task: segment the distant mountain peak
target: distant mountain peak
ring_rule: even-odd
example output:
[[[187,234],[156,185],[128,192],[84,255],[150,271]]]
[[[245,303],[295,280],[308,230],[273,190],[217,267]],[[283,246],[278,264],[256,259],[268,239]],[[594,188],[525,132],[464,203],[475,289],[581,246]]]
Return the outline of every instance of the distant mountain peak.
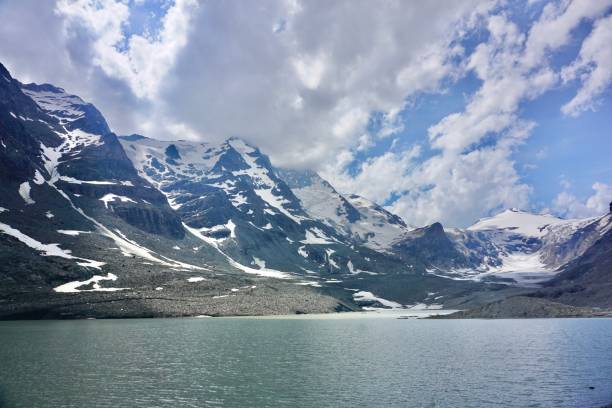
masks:
[[[562,224],[569,221],[547,214],[536,214],[513,208],[501,212],[493,216],[480,219],[474,224],[468,227],[467,230],[474,231],[500,229],[514,230],[516,232],[535,237],[544,235],[546,226]]]

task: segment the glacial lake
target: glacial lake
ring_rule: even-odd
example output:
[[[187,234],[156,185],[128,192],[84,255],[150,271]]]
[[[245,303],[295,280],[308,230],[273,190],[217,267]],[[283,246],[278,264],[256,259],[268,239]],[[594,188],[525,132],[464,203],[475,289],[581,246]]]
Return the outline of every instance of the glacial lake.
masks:
[[[209,318],[0,322],[0,407],[372,407],[601,407],[612,403],[612,319],[456,320],[404,320],[374,313],[366,315],[307,316],[298,318]]]

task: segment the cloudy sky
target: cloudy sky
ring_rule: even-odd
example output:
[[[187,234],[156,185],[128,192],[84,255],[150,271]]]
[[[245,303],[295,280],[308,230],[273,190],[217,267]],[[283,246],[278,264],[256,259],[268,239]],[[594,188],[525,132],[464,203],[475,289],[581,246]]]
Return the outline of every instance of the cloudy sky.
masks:
[[[97,105],[117,134],[140,133],[154,138],[218,141],[238,135],[270,155],[274,165],[317,170],[342,192],[355,192],[387,206],[415,226],[441,220],[445,225],[462,226],[509,206],[568,217],[586,217],[606,212],[612,195],[612,0],[436,1],[307,0],[267,1],[125,0],[76,1],[0,0],[0,61],[22,82],[50,82]]]

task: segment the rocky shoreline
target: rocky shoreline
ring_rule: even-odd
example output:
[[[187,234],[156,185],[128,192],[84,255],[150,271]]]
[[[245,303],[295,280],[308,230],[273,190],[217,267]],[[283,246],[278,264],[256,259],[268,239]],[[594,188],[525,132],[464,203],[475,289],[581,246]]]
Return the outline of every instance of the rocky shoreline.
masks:
[[[568,305],[542,298],[526,296],[515,296],[490,303],[471,309],[457,312],[449,315],[430,317],[438,319],[496,319],[529,318],[564,318],[587,317],[612,317],[612,310],[590,307],[580,307]]]
[[[348,300],[344,301],[323,292],[307,287],[284,283],[259,283],[255,285],[235,288],[224,291],[187,291],[180,288],[148,289],[135,291],[62,293],[53,293],[37,291],[6,294],[0,297],[0,320],[39,319],[133,318],[182,317],[203,315],[210,316],[249,316],[324,313],[359,310],[358,306]]]
[[[0,298],[0,320],[90,319],[194,317],[199,316],[221,317],[240,316],[262,316],[351,312],[364,311],[350,299],[339,299],[338,294],[301,286],[282,284],[283,288],[266,284],[255,290],[236,290],[224,295],[196,292],[187,293],[179,289],[159,291],[153,290],[143,290],[128,292],[45,293],[41,292],[17,293]],[[612,317],[612,310],[599,308],[572,306],[542,298],[518,295],[453,313],[426,317],[430,319],[496,319]]]

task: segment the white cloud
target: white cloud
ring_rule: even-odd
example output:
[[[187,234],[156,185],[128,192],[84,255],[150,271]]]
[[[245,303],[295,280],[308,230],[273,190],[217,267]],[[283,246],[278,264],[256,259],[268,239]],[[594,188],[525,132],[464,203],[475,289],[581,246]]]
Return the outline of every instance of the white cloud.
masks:
[[[593,30],[587,39],[583,43],[578,58],[570,65],[564,68],[562,72],[563,80],[567,82],[574,79],[579,79],[582,85],[573,99],[562,106],[562,112],[575,117],[587,109],[593,109],[597,101],[597,97],[607,90],[612,82],[612,39],[612,15],[595,22]]]
[[[580,80],[581,89],[563,109],[570,115],[589,109],[610,84],[610,52],[606,40],[610,35],[610,17],[603,17],[612,1],[557,1],[546,5],[541,16],[526,31],[509,20],[508,3],[484,0],[408,2],[354,0],[346,1],[197,2],[193,0],[179,0],[167,8],[156,34],[131,33],[129,3],[121,1],[60,0],[57,4],[27,0],[0,3],[0,57],[19,78],[51,82],[96,103],[118,133],[138,132],[155,138],[219,140],[239,135],[269,153],[275,165],[316,168],[345,192],[356,192],[380,202],[402,195],[391,207],[413,224],[441,221],[456,225],[466,224],[492,210],[506,206],[529,207],[530,188],[516,171],[512,156],[536,125],[522,117],[521,106],[564,81]],[[424,93],[443,93],[447,85],[470,73],[482,82],[478,90],[467,97],[465,107],[433,124],[418,146],[394,141],[390,150],[356,164],[355,157],[367,157],[383,138],[395,136],[412,125],[401,117],[403,109],[408,108]],[[549,65],[550,56],[572,41],[572,33],[581,22],[597,20],[577,59],[559,74]],[[490,34],[473,36],[483,42],[474,49],[457,44],[465,36],[483,29]],[[381,127],[373,132],[367,127],[374,114],[380,119]]]
[[[521,63],[528,49],[525,45],[525,38],[516,25],[500,15],[493,15],[488,19],[487,28],[492,37],[485,43],[479,44],[469,58],[468,66],[483,82],[482,86],[471,98],[464,112],[451,114],[429,129],[429,137],[434,147],[445,150],[459,152],[478,142],[484,137],[491,134],[498,134],[521,123],[517,115],[519,104],[525,100],[532,99],[540,95],[547,90],[555,83],[556,77],[553,71],[546,66],[526,67]]]
[[[582,201],[568,191],[560,192],[553,202],[553,210],[562,216],[569,218],[582,218],[596,216],[606,214],[609,210],[609,206],[612,201],[612,186],[600,182],[596,182],[592,186],[594,193],[584,201]]]
[[[420,145],[416,145],[411,148],[398,153],[387,152],[382,155],[368,159],[360,165],[359,174],[353,176],[344,171],[345,166],[354,158],[347,152],[343,153],[341,160],[325,169],[321,174],[326,178],[337,188],[341,191],[350,192],[357,192],[361,195],[379,202],[383,202],[390,198],[392,194],[407,188],[407,173],[415,167],[417,159],[421,153]]]
[[[126,3],[115,0],[58,0],[56,7],[57,13],[64,19],[67,36],[78,30],[86,30],[92,37],[93,64],[101,68],[108,76],[126,81],[137,97],[156,98],[160,87],[164,84],[165,77],[174,64],[178,53],[185,47],[190,26],[190,17],[197,7],[196,0],[178,0],[168,9],[161,22],[162,28],[159,35],[140,34],[125,35],[124,31],[128,22],[130,11]]]
[[[380,202],[396,194],[402,195],[389,207],[413,225],[419,225],[439,221],[453,225],[465,225],[487,213],[506,207],[530,208],[531,188],[522,181],[514,166],[513,153],[528,137],[535,124],[520,118],[520,104],[538,97],[558,83],[558,75],[549,65],[547,53],[552,53],[570,41],[569,34],[581,21],[600,15],[606,7],[581,2],[565,2],[547,5],[540,19],[533,24],[526,35],[503,13],[481,16],[485,27],[490,35],[487,41],[479,44],[467,58],[466,70],[474,72],[483,84],[468,100],[465,110],[450,114],[428,129],[429,142],[439,153],[420,163],[403,160],[401,153],[392,155],[385,154],[376,159],[368,159],[354,179],[347,175],[335,178],[346,191],[356,191]],[[380,187],[381,179],[393,179]]]
[[[322,174],[342,191],[353,191],[379,202],[384,202],[397,194],[403,195],[388,208],[399,215],[412,225],[423,225],[438,221],[451,225],[466,225],[492,210],[507,207],[528,208],[530,187],[522,183],[514,167],[514,163],[508,159],[512,145],[503,143],[493,147],[475,150],[467,154],[459,155],[449,152],[435,156],[419,163],[420,147],[395,153],[389,152],[377,157],[369,159],[361,165],[359,173],[353,177],[347,173],[337,176],[337,169],[330,169]]]
[[[508,152],[503,148],[489,148],[473,151],[467,154],[453,157],[442,155],[430,159],[415,172],[408,177],[408,193],[391,205],[391,210],[401,215],[415,225],[428,224],[440,220],[450,225],[463,225],[471,223],[492,209],[503,207],[515,207],[524,208],[528,205],[530,189],[527,185],[521,183],[512,162],[507,159]]]
[[[408,98],[421,92],[439,91],[442,81],[458,68],[452,60],[462,51],[457,47],[449,47],[461,20],[471,13],[480,1],[452,2],[437,0],[418,5],[410,2],[382,2],[373,7],[370,1],[304,2],[271,2],[262,7],[255,2],[238,4],[202,3],[193,21],[196,32],[178,60],[173,75],[185,86],[169,88],[163,92],[164,99],[169,101],[165,115],[190,126],[208,139],[223,139],[233,135],[241,136],[270,154],[275,164],[283,166],[323,168],[345,149],[365,148],[368,121],[374,111],[385,117],[385,128],[378,134],[367,137],[387,137],[401,129],[397,116]],[[279,27],[280,20],[283,30],[272,30]]]
[[[404,128],[398,116],[407,99],[421,92],[437,92],[445,78],[455,75],[460,68],[452,61],[464,52],[459,46],[449,46],[461,29],[461,20],[483,7],[478,0],[451,3],[441,0],[419,4],[407,2],[384,2],[373,7],[370,1],[341,1],[330,3],[288,1],[271,2],[261,5],[256,2],[233,3],[178,1],[165,12],[158,35],[130,34],[130,10],[124,1],[59,0],[46,20],[37,20],[29,10],[35,2],[17,11],[18,6],[0,6],[1,19],[10,24],[10,31],[19,30],[25,17],[33,19],[22,34],[33,44],[45,44],[45,29],[55,29],[49,48],[53,49],[46,58],[39,57],[35,46],[25,58],[15,58],[20,50],[0,54],[17,76],[49,81],[94,102],[104,113],[117,133],[140,133],[159,138],[183,138],[184,134],[218,140],[233,136],[243,137],[270,154],[276,165],[322,168],[344,150],[367,146],[364,136],[371,113],[376,112],[384,116],[384,126],[375,137],[387,137]],[[46,67],[48,60],[58,61],[51,75]],[[6,43],[15,38],[8,31]],[[282,30],[272,30],[282,22]]]
[[[313,57],[305,56],[299,56],[293,59],[293,64],[298,78],[305,87],[309,89],[316,89],[321,82],[326,66],[326,56],[322,53]]]
[[[589,19],[594,19],[600,16],[608,10],[612,5],[612,0],[606,0],[585,1],[581,0],[562,0],[547,4],[544,8],[538,23],[532,26],[530,30],[524,62],[527,67],[532,67],[541,63],[542,59],[546,57],[546,53],[567,44],[571,39],[571,33],[580,22]]]

